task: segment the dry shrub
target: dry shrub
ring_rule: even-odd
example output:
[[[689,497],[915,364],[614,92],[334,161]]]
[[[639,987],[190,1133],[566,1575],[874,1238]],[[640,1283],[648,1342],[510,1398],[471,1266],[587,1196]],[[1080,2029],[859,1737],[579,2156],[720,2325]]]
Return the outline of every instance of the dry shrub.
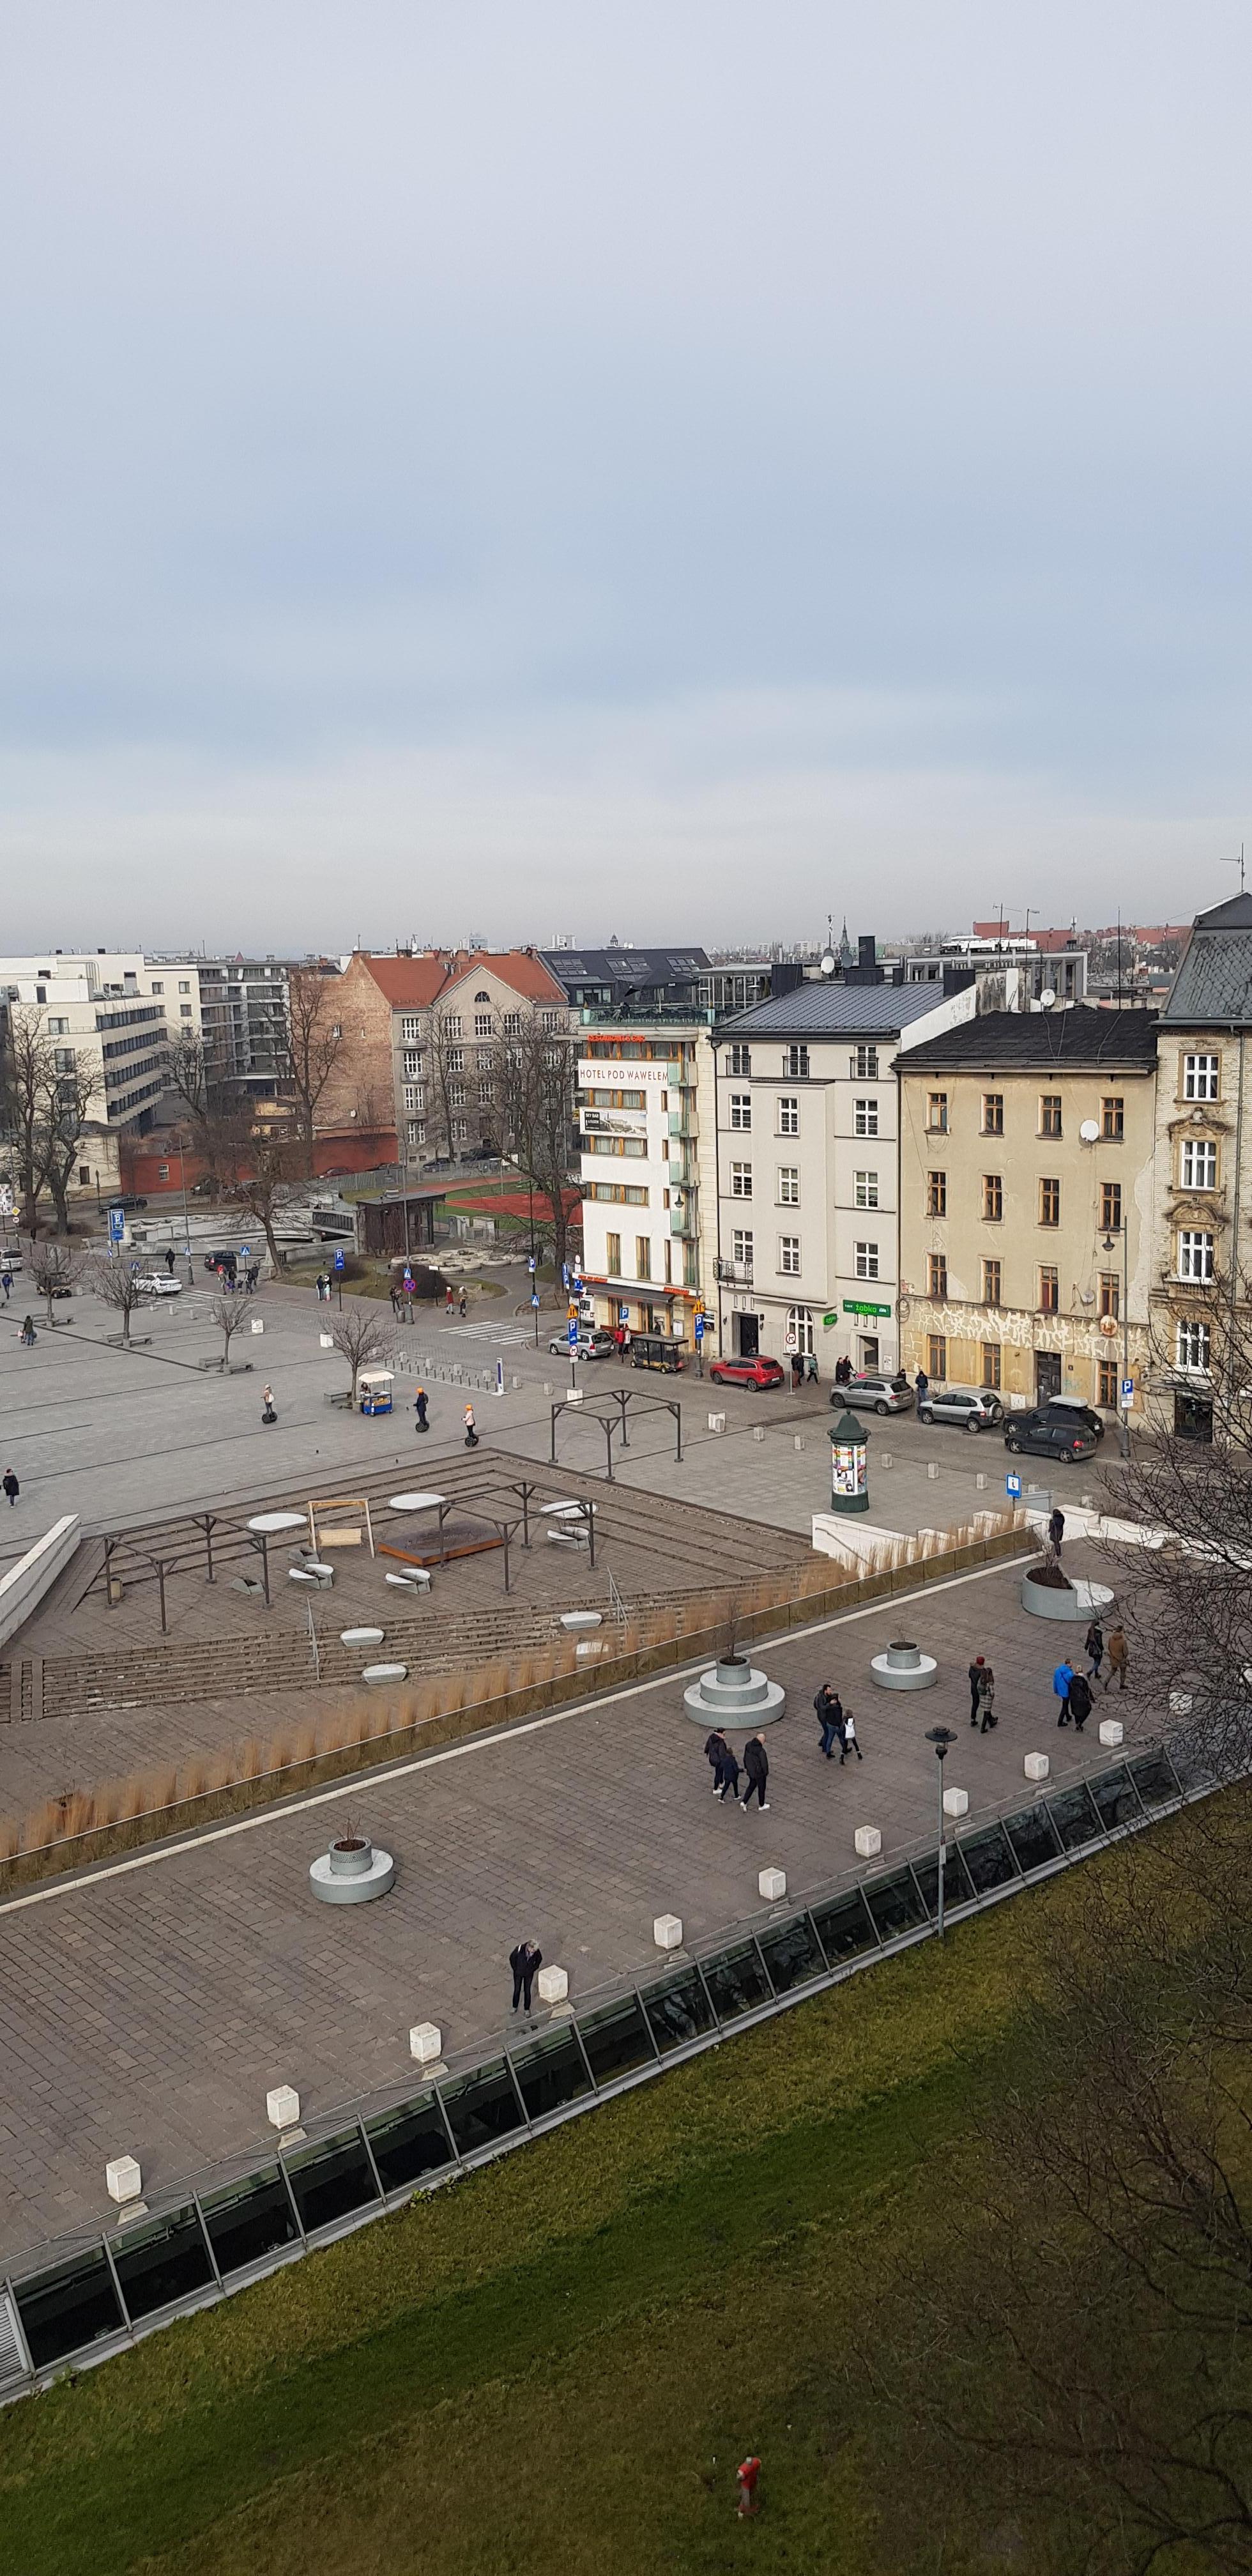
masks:
[[[66,1799],[61,1828],[62,1835],[67,1839],[84,1834],[93,1829],[97,1822],[96,1803],[93,1793],[85,1791],[75,1791]]]
[[[20,1828],[16,1824],[6,1823],[0,1825],[0,1860],[8,1860],[15,1857],[21,1846]]]
[[[119,1821],[130,1820],[144,1813],[146,1803],[143,1784],[138,1777],[131,1775],[118,1785]]]
[[[180,1776],[179,1794],[181,1799],[194,1799],[203,1795],[207,1784],[207,1771],[203,1760],[197,1759],[185,1766]]]
[[[59,1799],[45,1802],[25,1819],[21,1828],[21,1848],[28,1852],[43,1848],[60,1838],[62,1830],[62,1807]]]
[[[264,1750],[256,1739],[248,1739],[236,1752],[234,1764],[233,1779],[240,1781],[247,1781],[259,1778],[266,1767]]]
[[[291,1756],[290,1740],[284,1736],[280,1736],[271,1742],[265,1753],[264,1760],[265,1771],[280,1771],[289,1767]]]

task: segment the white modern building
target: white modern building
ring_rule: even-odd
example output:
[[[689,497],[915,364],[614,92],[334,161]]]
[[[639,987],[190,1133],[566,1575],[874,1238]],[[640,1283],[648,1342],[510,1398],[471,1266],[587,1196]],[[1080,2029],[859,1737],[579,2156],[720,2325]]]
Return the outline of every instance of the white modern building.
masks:
[[[56,1070],[69,1084],[85,1077],[90,1084],[79,1157],[70,1187],[77,1193],[98,1193],[117,1186],[119,1141],[146,1133],[167,1083],[166,1062],[168,1039],[182,1009],[193,1026],[198,1024],[198,996],[194,973],[155,968],[141,952],[46,952],[23,958],[0,958],[0,1046],[8,1046],[15,1016],[33,1025],[54,1050]]]
[[[714,1066],[715,1181],[701,1208],[702,1257],[717,1325],[716,1347],[727,1356],[814,1354],[824,1377],[846,1356],[858,1368],[897,1366],[899,1350],[899,1092],[892,1059],[900,1052],[975,1016],[978,995],[972,981],[949,995],[932,987],[874,980],[883,970],[863,961],[847,980],[805,983],[722,1026],[704,1041]]]
[[[583,1274],[597,1322],[670,1337],[690,1354],[700,1290],[701,1139],[710,1155],[706,1185],[712,1187],[712,1064],[707,1027],[697,1018],[591,1023],[582,1031],[577,1071],[582,1186]],[[709,1106],[701,1117],[702,1092]]]

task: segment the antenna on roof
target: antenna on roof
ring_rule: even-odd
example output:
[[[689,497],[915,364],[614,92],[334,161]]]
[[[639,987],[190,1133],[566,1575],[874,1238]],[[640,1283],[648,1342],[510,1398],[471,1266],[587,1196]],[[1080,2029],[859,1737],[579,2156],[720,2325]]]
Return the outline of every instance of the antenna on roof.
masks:
[[[1224,864],[1238,865],[1240,872],[1240,890],[1241,894],[1246,891],[1245,878],[1245,860],[1244,845],[1242,842],[1237,856],[1229,856],[1222,859],[1219,863]]]

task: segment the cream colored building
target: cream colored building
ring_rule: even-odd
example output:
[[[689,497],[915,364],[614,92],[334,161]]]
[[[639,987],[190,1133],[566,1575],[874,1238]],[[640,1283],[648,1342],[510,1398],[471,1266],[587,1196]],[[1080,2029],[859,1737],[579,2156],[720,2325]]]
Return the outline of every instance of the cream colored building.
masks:
[[[1150,1335],[1157,1026],[1154,1014],[1078,1007],[1062,1011],[984,1014],[896,1058],[900,1090],[900,1350],[911,1376],[920,1366],[934,1382],[999,1389],[1006,1408],[1030,1406],[1058,1393],[1079,1398],[1116,1419],[1124,1376],[1134,1383],[1128,1418],[1141,1412]]]
[[[1252,1167],[1252,895],[1241,894],[1196,917],[1190,941],[1157,1027],[1156,1138],[1150,1302],[1158,1389],[1172,1401],[1172,1427],[1183,1435],[1211,1437],[1215,1386],[1230,1309],[1237,1338],[1252,1333],[1248,1286],[1252,1263],[1252,1227],[1248,1204]]]

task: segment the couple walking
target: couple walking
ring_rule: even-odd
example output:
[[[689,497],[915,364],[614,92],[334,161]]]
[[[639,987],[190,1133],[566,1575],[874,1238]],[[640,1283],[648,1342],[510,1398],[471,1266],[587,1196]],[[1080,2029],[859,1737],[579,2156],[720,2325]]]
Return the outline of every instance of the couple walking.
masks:
[[[768,1759],[764,1737],[759,1733],[749,1739],[744,1747],[743,1768],[747,1783],[745,1795],[739,1798],[740,1765],[736,1756],[721,1730],[714,1730],[706,1740],[704,1751],[713,1772],[713,1794],[723,1802],[728,1788],[745,1812],[755,1793],[760,1810],[768,1811],[770,1802],[765,1794],[769,1770]]]
[[[859,1762],[863,1757],[856,1732],[855,1720],[852,1712],[843,1708],[837,1691],[829,1679],[821,1685],[814,1699],[814,1706],[821,1730],[821,1751],[827,1760],[832,1759],[835,1741],[839,1746],[839,1760],[841,1767],[850,1753],[854,1753]]]

